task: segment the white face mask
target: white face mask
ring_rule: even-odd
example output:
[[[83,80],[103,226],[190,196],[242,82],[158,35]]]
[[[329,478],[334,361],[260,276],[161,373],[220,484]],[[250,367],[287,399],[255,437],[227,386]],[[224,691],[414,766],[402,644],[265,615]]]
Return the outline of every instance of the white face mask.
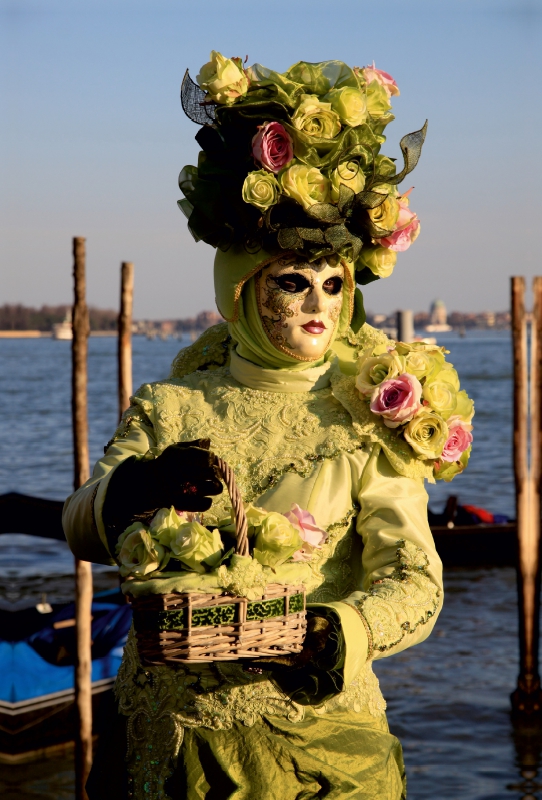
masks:
[[[272,344],[278,349],[300,360],[312,361],[320,358],[328,349],[339,321],[343,299],[344,269],[338,257],[332,256],[310,263],[295,255],[276,259],[256,276],[256,291],[260,316],[265,331]]]

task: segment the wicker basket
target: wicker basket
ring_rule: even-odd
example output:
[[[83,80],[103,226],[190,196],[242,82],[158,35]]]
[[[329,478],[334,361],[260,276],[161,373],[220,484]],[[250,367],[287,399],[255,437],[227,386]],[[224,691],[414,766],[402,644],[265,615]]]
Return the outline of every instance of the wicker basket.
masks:
[[[252,601],[230,594],[176,593],[135,597],[131,598],[134,615],[134,625],[140,659],[144,665],[177,664],[234,660],[297,653],[301,651],[306,631],[306,594],[304,586],[288,586],[269,584],[262,599]],[[247,523],[242,500],[232,469],[221,459],[217,459],[219,470],[231,496],[237,534],[236,553],[245,556],[249,555]]]

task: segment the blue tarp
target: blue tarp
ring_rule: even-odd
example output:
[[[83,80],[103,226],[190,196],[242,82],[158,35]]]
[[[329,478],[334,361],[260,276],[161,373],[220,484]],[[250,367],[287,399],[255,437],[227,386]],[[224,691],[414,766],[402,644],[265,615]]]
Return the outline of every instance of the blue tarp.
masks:
[[[0,701],[14,703],[73,688],[74,684],[74,666],[55,666],[46,662],[27,642],[0,642]],[[115,676],[120,666],[122,655],[122,647],[116,647],[106,656],[92,661],[92,682]]]

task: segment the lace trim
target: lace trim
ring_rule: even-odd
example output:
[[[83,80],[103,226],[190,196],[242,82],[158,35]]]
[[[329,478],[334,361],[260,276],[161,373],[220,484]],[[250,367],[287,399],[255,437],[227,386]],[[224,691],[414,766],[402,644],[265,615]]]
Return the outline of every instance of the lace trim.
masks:
[[[380,652],[385,652],[400,644],[407,634],[413,634],[419,626],[424,625],[433,617],[441,603],[441,592],[427,574],[428,558],[422,549],[407,541],[399,540],[397,552],[398,565],[390,576],[374,582],[366,595],[357,603],[357,607],[369,626],[374,648]]]

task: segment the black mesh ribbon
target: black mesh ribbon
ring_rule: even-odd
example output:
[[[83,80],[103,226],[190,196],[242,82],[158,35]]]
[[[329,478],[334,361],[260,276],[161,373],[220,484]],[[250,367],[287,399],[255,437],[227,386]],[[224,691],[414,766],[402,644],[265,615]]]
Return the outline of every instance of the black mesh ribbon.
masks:
[[[180,96],[183,109],[186,115],[194,122],[201,125],[209,125],[215,123],[215,104],[206,100],[206,94],[191,78],[187,68],[182,83]]]
[[[375,175],[370,182],[370,187],[385,183],[392,185],[397,185],[402,182],[407,175],[414,170],[420,158],[427,130],[428,121],[426,120],[423,127],[419,130],[408,134],[403,137],[400,142],[400,147],[403,155],[404,163],[403,170],[394,176],[382,175]]]

